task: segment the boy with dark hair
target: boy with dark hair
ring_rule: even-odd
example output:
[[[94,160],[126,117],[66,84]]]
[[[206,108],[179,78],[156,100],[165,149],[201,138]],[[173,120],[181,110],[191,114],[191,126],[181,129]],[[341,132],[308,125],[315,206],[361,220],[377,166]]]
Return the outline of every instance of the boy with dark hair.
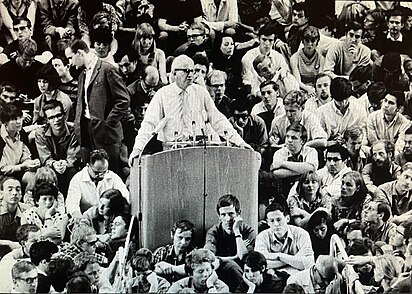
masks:
[[[212,251],[216,255],[220,262],[217,272],[218,276],[227,284],[232,292],[234,291],[242,280],[242,270],[240,265],[245,256],[251,251],[254,245],[255,236],[255,232],[249,225],[244,223],[240,215],[241,212],[238,197],[228,194],[219,198],[217,205],[217,210],[220,222],[208,230],[204,248]]]
[[[55,253],[59,251],[57,245],[50,241],[40,241],[35,243],[31,246],[29,251],[30,255],[30,259],[37,268],[38,276],[38,282],[37,286],[36,293],[49,293],[51,284],[49,278],[47,274],[48,265],[51,259],[51,256]]]

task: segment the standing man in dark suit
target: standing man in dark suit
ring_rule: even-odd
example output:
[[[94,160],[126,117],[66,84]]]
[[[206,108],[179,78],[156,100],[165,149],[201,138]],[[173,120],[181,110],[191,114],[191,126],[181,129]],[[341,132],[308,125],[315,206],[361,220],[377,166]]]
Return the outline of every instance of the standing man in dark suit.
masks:
[[[76,135],[84,151],[83,159],[88,162],[86,153],[98,148],[105,149],[109,156],[109,169],[117,172],[121,170],[121,166],[119,166],[119,159],[121,144],[123,136],[121,120],[127,112],[130,106],[130,98],[123,80],[118,70],[110,64],[98,58],[89,48],[86,43],[80,40],[74,40],[65,51],[66,56],[69,60],[71,65],[79,69],[84,69],[80,75],[78,81],[78,96],[74,126]]]

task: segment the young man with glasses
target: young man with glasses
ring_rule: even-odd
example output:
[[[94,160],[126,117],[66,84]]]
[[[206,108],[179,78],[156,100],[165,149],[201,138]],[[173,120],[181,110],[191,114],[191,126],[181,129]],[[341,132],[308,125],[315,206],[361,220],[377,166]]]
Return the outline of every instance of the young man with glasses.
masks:
[[[66,202],[67,212],[75,219],[81,218],[83,213],[89,208],[93,206],[98,206],[100,195],[108,189],[116,189],[120,190],[123,196],[129,201],[129,192],[120,177],[112,171],[108,170],[108,156],[106,151],[102,149],[96,149],[90,153],[90,158],[86,166],[76,174],[75,174],[70,182],[67,195]]]
[[[71,179],[78,170],[79,170],[81,162],[80,155],[80,146],[75,135],[73,127],[67,123],[64,114],[63,106],[61,102],[56,100],[52,100],[45,102],[43,109],[47,123],[42,127],[37,129],[35,135],[35,141],[39,156],[42,165],[49,166],[55,171],[58,178],[59,188],[63,195],[67,195],[67,190]]]
[[[333,78],[339,76],[348,78],[353,69],[358,66],[367,66],[371,64],[371,50],[361,43],[363,29],[362,25],[356,22],[350,22],[345,30],[345,37],[342,41],[331,46],[326,54],[324,66],[324,72],[329,74]]]
[[[206,84],[212,99],[213,99],[216,106],[218,110],[228,118],[232,115],[231,103],[233,102],[233,99],[229,97],[225,94],[226,88],[227,75],[226,72],[219,70],[214,70],[207,75]]]
[[[160,142],[188,141],[191,136],[204,136],[205,130],[209,131],[208,135],[214,140],[219,140],[217,134],[222,137],[226,138],[235,145],[245,148],[252,149],[238,134],[224,115],[218,111],[209,94],[206,89],[193,83],[194,79],[194,63],[192,59],[185,55],[180,55],[174,59],[171,68],[174,82],[158,90],[151,101],[149,105],[140,129],[136,138],[134,147],[129,159],[129,164],[132,164],[134,158],[140,156],[143,148],[150,139],[154,130],[162,123],[164,123],[164,128],[160,129],[157,137]]]
[[[37,286],[38,282],[38,275],[37,270],[34,264],[29,261],[22,260],[15,263],[11,271],[13,282],[13,288],[10,293],[36,293]]]

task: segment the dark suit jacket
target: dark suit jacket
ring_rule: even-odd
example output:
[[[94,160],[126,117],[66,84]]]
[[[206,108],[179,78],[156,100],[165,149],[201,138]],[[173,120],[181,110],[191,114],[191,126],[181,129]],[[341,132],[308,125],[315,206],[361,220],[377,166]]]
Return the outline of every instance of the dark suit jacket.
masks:
[[[53,0],[41,0],[38,7],[40,16],[41,23],[43,28],[43,33],[46,35],[55,35],[55,31],[56,27],[70,28],[74,34],[77,30],[77,22],[78,4],[78,0],[65,0],[62,5],[62,6],[58,8],[54,4]]]
[[[123,133],[121,124],[121,120],[128,112],[130,105],[130,98],[125,84],[120,74],[116,68],[110,64],[99,59],[93,71],[87,91],[88,103],[91,119],[91,124],[92,132],[95,141],[98,146],[110,145],[120,143],[123,138]],[[85,70],[79,75],[78,91],[78,95],[75,120],[74,126],[76,136],[81,144],[81,131],[86,131],[80,129],[80,119],[84,112]]]

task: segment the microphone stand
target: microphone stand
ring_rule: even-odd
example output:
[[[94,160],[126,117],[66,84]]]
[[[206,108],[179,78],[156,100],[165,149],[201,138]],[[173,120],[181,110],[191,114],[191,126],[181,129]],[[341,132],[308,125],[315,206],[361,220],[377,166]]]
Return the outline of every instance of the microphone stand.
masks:
[[[206,136],[205,131],[202,127],[201,131],[204,138],[203,151],[203,217],[202,215],[203,236],[206,236],[206,199],[208,195],[207,192],[207,165],[206,167],[207,161],[207,140],[208,136]],[[207,128],[207,125],[204,126]]]

